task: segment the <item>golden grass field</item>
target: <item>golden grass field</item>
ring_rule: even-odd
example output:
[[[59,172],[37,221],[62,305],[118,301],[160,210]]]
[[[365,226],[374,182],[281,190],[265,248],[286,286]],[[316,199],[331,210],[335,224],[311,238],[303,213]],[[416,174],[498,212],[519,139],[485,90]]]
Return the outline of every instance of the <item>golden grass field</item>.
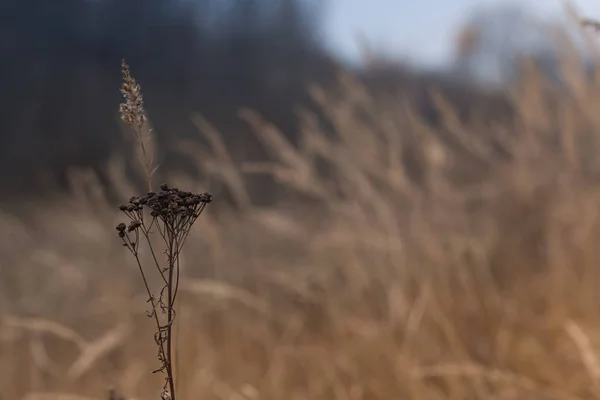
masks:
[[[496,399],[599,399],[600,391],[600,81],[582,77],[571,60],[564,65],[571,95],[559,94],[533,70],[525,71],[513,101],[518,113],[513,124],[460,123],[444,103],[445,128],[437,132],[424,124],[404,102],[373,99],[348,75],[340,75],[340,93],[310,90],[336,125],[336,137],[325,135],[305,114],[300,147],[291,146],[276,129],[248,110],[241,113],[273,156],[272,164],[242,165],[231,160],[217,133],[200,117],[196,120],[212,151],[196,150],[198,166],[207,180],[193,180],[183,175],[169,176],[169,183],[190,191],[214,191],[205,183],[218,181],[232,192],[238,206],[236,211],[210,204],[198,221],[184,251],[175,343],[178,396],[183,399],[255,400]],[[74,192],[65,198],[41,199],[21,206],[27,210],[26,222],[9,213],[2,214],[0,236],[0,398],[36,400],[104,399],[112,386],[129,399],[158,399],[163,380],[150,372],[157,367],[152,321],[145,317],[146,298],[135,265],[121,245],[113,227],[122,219],[116,206],[105,199],[94,176],[84,171],[73,171]],[[268,208],[253,207],[248,199],[245,174],[260,171],[273,174],[279,184],[298,194],[294,199]],[[122,159],[112,162],[112,180],[125,200],[136,191],[123,177]],[[317,171],[317,161],[327,164],[327,173]],[[358,118],[359,110],[371,119]]]

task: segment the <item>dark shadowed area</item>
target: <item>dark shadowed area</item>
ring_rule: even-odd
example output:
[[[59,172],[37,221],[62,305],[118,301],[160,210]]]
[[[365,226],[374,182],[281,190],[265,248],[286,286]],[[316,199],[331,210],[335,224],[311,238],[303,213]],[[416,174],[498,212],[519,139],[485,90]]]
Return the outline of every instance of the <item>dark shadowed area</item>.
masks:
[[[281,0],[265,3],[253,0],[222,3],[210,0],[160,0],[102,1],[66,0],[61,2],[4,0],[0,4],[0,51],[3,55],[0,65],[0,102],[3,112],[0,118],[0,177],[4,183],[0,195],[4,200],[69,189],[67,170],[74,168],[93,168],[103,183],[108,185],[105,166],[111,156],[128,154],[118,116],[121,59],[126,59],[142,87],[147,109],[159,141],[162,169],[191,168],[183,157],[171,151],[175,139],[201,140],[202,136],[189,117],[194,113],[200,113],[219,130],[236,160],[258,160],[266,156],[247,124],[237,116],[241,107],[255,110],[292,139],[296,137],[297,125],[296,106],[313,107],[306,89],[309,83],[331,86],[340,67],[324,49],[319,35],[323,2],[308,6],[299,0]],[[465,40],[458,52],[456,68],[443,74],[424,74],[393,63],[355,72],[370,89],[411,99],[429,122],[438,123],[438,116],[426,92],[431,85],[441,87],[465,119],[485,108],[487,116],[505,118],[510,111],[507,101],[498,93],[481,92],[473,86],[467,69],[484,47],[488,53],[491,39],[480,34],[485,39],[475,51],[472,40]],[[499,27],[515,21],[514,12],[487,12],[472,24],[480,30],[492,24],[482,22],[497,17]],[[263,178],[253,177],[256,201],[266,200]]]
[[[3,179],[13,194],[39,188],[36,179],[56,174],[61,188],[66,189],[65,170],[70,167],[95,167],[99,171],[111,153],[118,151],[122,144],[117,112],[120,99],[120,61],[126,59],[143,88],[148,111],[160,141],[164,143],[175,137],[199,137],[189,118],[191,112],[198,111],[221,129],[237,150],[254,151],[236,116],[239,107],[254,108],[292,135],[294,127],[291,115],[293,104],[305,101],[304,88],[308,80],[319,80],[331,73],[331,63],[320,47],[318,37],[318,7],[303,7],[295,0],[272,1],[267,7],[258,1],[231,2],[227,7],[212,1],[97,1],[69,0],[57,4],[39,1],[25,3],[9,0],[1,3],[1,29],[4,39],[0,42],[3,115],[0,119]]]

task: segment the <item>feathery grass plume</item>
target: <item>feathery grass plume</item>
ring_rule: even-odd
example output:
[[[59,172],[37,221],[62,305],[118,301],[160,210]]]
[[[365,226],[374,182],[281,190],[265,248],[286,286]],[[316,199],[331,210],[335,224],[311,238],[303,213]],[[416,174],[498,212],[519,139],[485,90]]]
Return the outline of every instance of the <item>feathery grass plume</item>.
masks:
[[[174,374],[172,360],[172,332],[175,315],[175,301],[179,287],[180,253],[194,223],[211,199],[211,195],[207,193],[199,194],[184,191],[161,184],[159,193],[149,192],[145,196],[132,197],[128,203],[118,207],[129,219],[129,224],[120,223],[116,228],[124,246],[130,251],[136,261],[149,297],[151,308],[147,315],[155,321],[157,330],[154,336],[158,349],[157,356],[161,366],[154,371],[166,373],[165,383],[162,394],[162,399],[175,400]],[[147,276],[147,272],[142,265],[140,258],[140,241],[142,237],[148,245],[157,271],[163,284],[158,296],[153,295]],[[154,230],[158,232],[164,243],[167,260],[166,266],[161,265],[152,246],[150,237]]]
[[[158,168],[154,163],[154,140],[152,130],[148,127],[146,114],[140,85],[135,80],[132,76],[128,64],[123,60],[121,65],[122,73],[122,83],[121,90],[124,100],[119,109],[122,121],[132,128],[134,138],[137,144],[137,150],[140,163],[144,169],[145,176],[149,191],[152,191],[152,177]]]

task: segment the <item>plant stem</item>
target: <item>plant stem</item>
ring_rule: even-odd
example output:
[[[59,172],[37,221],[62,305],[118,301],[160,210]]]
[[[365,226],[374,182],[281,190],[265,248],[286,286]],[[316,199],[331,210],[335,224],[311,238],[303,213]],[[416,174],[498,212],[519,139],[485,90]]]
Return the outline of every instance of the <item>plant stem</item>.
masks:
[[[174,261],[175,255],[174,242],[175,242],[174,238],[175,232],[171,232],[169,240],[169,253],[168,257],[169,263],[168,290],[167,317],[167,349],[168,371],[168,375],[171,399],[171,400],[175,400],[175,393],[174,376],[172,358],[172,334],[173,312],[174,307],[173,300],[173,274],[176,264]]]

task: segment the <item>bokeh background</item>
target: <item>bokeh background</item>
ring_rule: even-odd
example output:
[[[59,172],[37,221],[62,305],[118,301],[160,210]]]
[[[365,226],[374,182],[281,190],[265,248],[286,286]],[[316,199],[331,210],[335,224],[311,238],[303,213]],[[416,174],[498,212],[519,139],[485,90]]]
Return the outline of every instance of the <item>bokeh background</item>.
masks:
[[[132,258],[121,246],[114,227],[122,218],[117,205],[147,189],[131,129],[119,120],[121,61],[125,58],[141,87],[152,133],[151,148],[159,167],[153,180],[215,196],[197,223],[182,256],[182,281],[176,332],[178,392],[181,398],[224,399],[600,399],[599,214],[600,136],[597,32],[577,18],[600,18],[600,6],[591,0],[510,2],[503,1],[279,0],[65,0],[61,2],[0,0],[0,397],[20,399],[103,399],[113,387],[128,399],[158,398],[163,379],[151,373],[158,365],[143,286]]]

